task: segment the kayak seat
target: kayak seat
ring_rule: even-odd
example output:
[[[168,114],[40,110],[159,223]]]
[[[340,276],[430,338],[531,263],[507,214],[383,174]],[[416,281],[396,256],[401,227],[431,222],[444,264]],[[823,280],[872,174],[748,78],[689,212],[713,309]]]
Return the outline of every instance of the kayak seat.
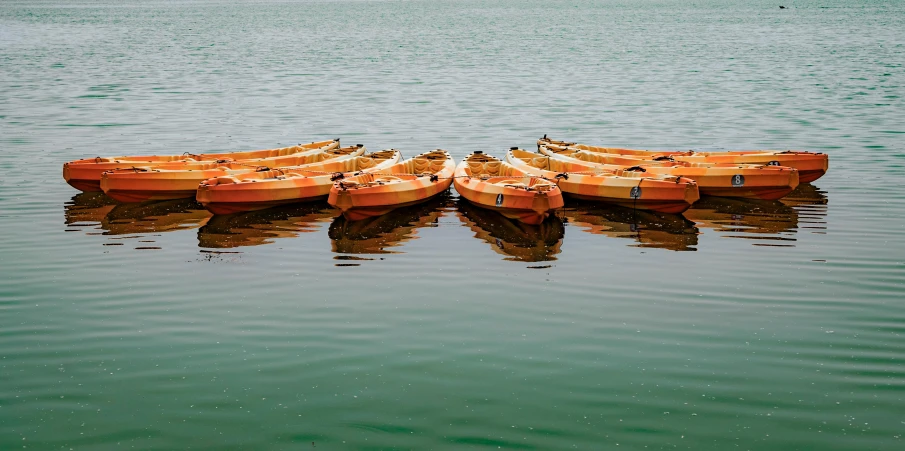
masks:
[[[362,170],[370,168],[376,166],[377,162],[373,158],[369,157],[358,157],[355,161],[355,165],[357,166],[356,170]]]
[[[446,161],[445,154],[443,159],[423,158],[413,158],[413,173],[418,174],[428,173],[435,174],[443,169]]]
[[[494,176],[496,175],[500,175],[500,170],[502,163],[499,161],[489,161],[483,164],[484,173]]]
[[[546,157],[536,157],[527,162],[530,166],[541,169],[548,169],[550,159]]]
[[[597,162],[593,155],[587,152],[576,152],[571,155],[571,157],[584,161],[589,162]]]
[[[284,156],[291,155],[301,151],[305,149],[299,146],[298,146],[293,146],[289,147],[275,149],[274,156]]]
[[[468,170],[470,168],[471,176],[475,177],[488,176],[499,176],[500,175],[501,162],[497,161],[489,161],[485,162],[479,161],[468,161]]]

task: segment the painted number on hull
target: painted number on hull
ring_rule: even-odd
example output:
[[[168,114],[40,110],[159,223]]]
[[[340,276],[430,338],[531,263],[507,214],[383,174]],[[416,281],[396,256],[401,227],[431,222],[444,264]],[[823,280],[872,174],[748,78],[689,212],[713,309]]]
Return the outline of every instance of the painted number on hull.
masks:
[[[501,193],[497,195],[496,201],[496,205],[497,207],[501,207],[503,203],[503,194]]]
[[[771,161],[770,161],[766,164],[769,166],[780,166],[780,162],[775,160]]]
[[[731,182],[733,187],[740,187],[744,186],[744,183],[745,179],[743,175],[737,174],[732,177],[732,178]]]
[[[633,199],[639,199],[641,196],[641,188],[638,186],[634,186],[636,187],[632,187],[630,193],[630,197]]]

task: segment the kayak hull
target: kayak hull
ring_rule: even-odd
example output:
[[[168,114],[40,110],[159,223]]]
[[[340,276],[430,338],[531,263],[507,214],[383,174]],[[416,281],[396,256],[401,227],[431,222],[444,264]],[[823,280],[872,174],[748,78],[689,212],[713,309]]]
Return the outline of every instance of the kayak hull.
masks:
[[[654,167],[642,166],[651,174],[675,175],[691,179],[697,182],[701,195],[712,196],[756,199],[773,200],[779,199],[792,191],[799,185],[800,175],[799,171],[786,167],[764,166],[755,166],[712,167],[702,168],[677,166],[671,167]]]
[[[195,197],[199,184],[206,179],[219,176],[240,174],[244,172],[253,172],[253,169],[237,170],[229,170],[225,168],[207,170],[189,171],[169,171],[158,169],[151,169],[144,172],[129,170],[123,170],[109,171],[103,174],[100,183],[102,190],[109,196],[121,202],[140,202],[152,200],[166,200]]]
[[[238,175],[213,178],[204,181],[197,187],[196,200],[214,214],[227,214],[250,211],[256,211],[287,204],[307,202],[328,198],[333,182],[333,178],[340,174],[343,178],[357,171],[367,172],[391,166],[399,161],[401,154],[394,150],[386,150],[345,160],[337,160],[296,168],[286,168]]]
[[[810,183],[822,177],[827,171],[826,167],[825,169],[805,170],[799,169],[799,183]]]
[[[196,199],[203,207],[216,214],[228,214],[246,211],[255,211],[288,204],[305,202],[325,198],[329,193],[332,183],[328,174],[319,176],[287,179],[264,179],[260,180],[248,179],[236,181],[228,184],[219,183],[218,179],[207,180],[197,188]]]
[[[113,170],[128,169],[135,167],[169,169],[174,170],[223,161],[235,162],[241,161],[254,163],[260,161],[305,155],[339,148],[339,140],[335,139],[282,148],[225,153],[166,155],[122,156],[87,158],[68,162],[63,164],[63,177],[66,182],[76,189],[89,192],[101,190],[100,183],[103,173]]]
[[[356,221],[382,215],[398,208],[422,203],[448,190],[452,183],[452,176],[455,169],[454,161],[447,151],[438,149],[419,155],[387,168],[336,181],[331,188],[327,202],[340,210],[346,219]]]
[[[468,201],[477,206],[498,212],[508,218],[534,225],[542,223],[555,210],[564,206],[562,191],[554,182],[529,174],[509,164],[482,153],[476,153],[470,155],[456,167],[454,183],[457,192]]]
[[[83,179],[70,179],[65,179],[68,184],[74,188],[83,192],[102,192],[99,180]]]
[[[281,174],[291,169],[287,168],[271,170],[267,168],[241,163],[215,163],[191,169],[132,168],[108,171],[103,174],[100,183],[102,190],[111,197],[122,202],[139,202],[151,200],[165,200],[196,197],[196,193],[201,183],[211,178],[236,177],[251,173],[274,173]],[[364,152],[364,147],[352,147],[332,150],[304,156],[296,156],[278,159],[270,162],[300,163],[295,169],[321,164],[325,161],[340,161],[352,158]]]
[[[794,190],[799,184],[800,175],[798,169],[782,166],[762,165],[689,163],[685,164],[667,161],[653,161],[626,159],[620,157],[614,158],[607,155],[584,151],[555,150],[542,146],[541,153],[553,160],[586,164],[601,170],[629,172],[636,172],[644,175],[681,177],[695,181],[701,195],[771,200],[778,199]],[[638,164],[631,167],[621,164],[610,164],[614,161],[622,163],[629,162]]]
[[[510,149],[507,153],[507,161],[517,168],[531,174],[550,180],[558,180],[557,184],[564,194],[570,197],[597,202],[607,203],[635,209],[677,214],[686,210],[700,198],[699,188],[693,180],[674,175],[651,174],[621,169],[601,169],[592,164],[576,161],[567,161],[517,149]]]
[[[829,167],[827,154],[798,151],[754,150],[717,152],[673,151],[660,151],[603,147],[552,140],[545,137],[537,141],[538,148],[545,147],[559,149],[569,149],[646,160],[669,158],[677,162],[696,164],[708,163],[713,164],[748,164],[790,167],[799,170],[799,183],[810,183],[825,175]]]

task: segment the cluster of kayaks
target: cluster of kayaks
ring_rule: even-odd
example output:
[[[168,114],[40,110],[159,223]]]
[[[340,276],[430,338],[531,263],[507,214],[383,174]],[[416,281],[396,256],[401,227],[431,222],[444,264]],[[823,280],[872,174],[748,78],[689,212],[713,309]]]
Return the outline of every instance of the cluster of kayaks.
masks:
[[[476,150],[457,165],[448,152],[439,148],[404,160],[399,150],[392,149],[369,153],[363,145],[342,147],[338,139],[275,149],[217,154],[186,154],[175,156],[131,156],[81,159],[63,164],[63,179],[81,191],[102,191],[120,203],[193,198],[216,215],[259,210],[281,205],[325,198],[348,219],[355,220],[382,215],[394,209],[423,202],[455,186],[456,191],[469,202],[529,224],[538,224],[564,204],[563,195],[644,210],[676,214],[686,210],[703,195],[744,198],[779,199],[794,190],[800,182],[811,182],[828,170],[828,156],[821,153],[782,151],[696,152],[666,152],[600,147],[551,140],[546,135],[537,142],[537,153],[513,147],[506,152],[505,161]]]

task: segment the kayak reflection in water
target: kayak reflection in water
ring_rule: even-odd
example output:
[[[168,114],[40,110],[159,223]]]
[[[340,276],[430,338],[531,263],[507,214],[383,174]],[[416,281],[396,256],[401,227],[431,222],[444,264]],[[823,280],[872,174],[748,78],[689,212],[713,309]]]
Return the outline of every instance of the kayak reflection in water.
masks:
[[[590,202],[570,201],[563,213],[568,224],[590,233],[615,238],[629,239],[635,241],[634,247],[657,248],[678,251],[695,251],[698,243],[699,230],[694,224],[680,215],[675,215],[636,210]]]
[[[532,225],[509,219],[496,212],[475,206],[461,198],[456,203],[460,220],[475,233],[475,237],[490,244],[492,250],[508,257],[503,260],[528,262],[551,261],[556,260],[555,255],[560,253],[564,234],[564,226],[562,220],[555,215],[551,215],[539,225]]]
[[[125,204],[120,204],[102,193],[94,192],[84,192],[76,195],[64,205],[64,214],[67,230],[103,230],[98,234],[109,235],[116,235],[146,233],[155,233],[196,228],[203,225],[212,215],[191,199],[183,199],[167,201]]]
[[[339,213],[322,201],[311,203],[297,204],[244,213],[214,216],[198,232],[199,248],[231,248],[269,244],[276,238],[293,238],[300,234],[314,232]]]
[[[342,216],[335,217],[328,231],[333,252],[349,254],[382,254],[399,252],[388,249],[400,246],[405,242],[417,238],[417,228],[439,226],[439,217],[453,206],[448,190],[423,203],[397,209],[387,214],[356,221],[351,221]]]
[[[698,227],[713,229],[724,237],[759,240],[758,246],[794,246],[799,229],[807,229],[813,233],[824,233],[828,199],[826,193],[809,184],[804,184],[779,201],[764,201],[705,197],[684,213],[685,217],[694,222]]]

